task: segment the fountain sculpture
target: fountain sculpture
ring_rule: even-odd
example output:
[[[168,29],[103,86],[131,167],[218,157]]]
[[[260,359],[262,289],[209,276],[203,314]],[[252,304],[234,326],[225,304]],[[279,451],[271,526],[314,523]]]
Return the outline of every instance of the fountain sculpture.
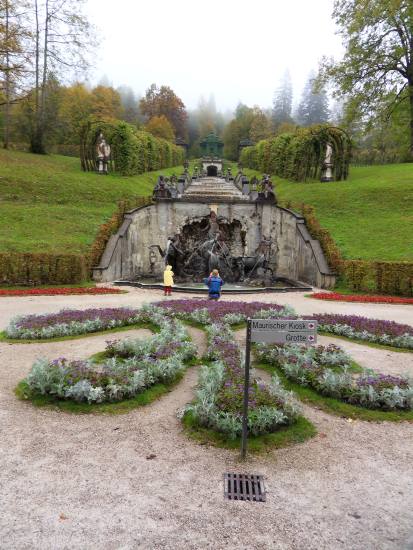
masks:
[[[260,182],[255,177],[250,182],[240,166],[236,177],[223,161],[214,156],[205,157],[192,171],[187,164],[182,175],[169,177],[160,176],[154,188],[152,204],[127,213],[121,228],[109,241],[99,266],[94,269],[94,278],[101,281],[118,279],[132,281],[142,284],[152,284],[160,281],[166,264],[172,265],[176,283],[186,288],[188,284],[200,283],[215,268],[226,282],[259,288],[275,287],[277,281],[303,281],[327,288],[334,283],[334,276],[329,269],[318,241],[312,239],[307,230],[303,218],[291,211],[278,206],[273,183],[266,174]]]

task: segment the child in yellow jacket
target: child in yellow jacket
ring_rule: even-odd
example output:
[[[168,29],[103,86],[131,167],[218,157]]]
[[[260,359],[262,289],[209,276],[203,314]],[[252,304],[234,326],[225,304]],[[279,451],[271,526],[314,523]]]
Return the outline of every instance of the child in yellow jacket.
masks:
[[[172,291],[172,286],[174,283],[173,278],[174,274],[172,270],[172,266],[171,265],[167,265],[164,272],[164,295],[166,296],[170,296]]]

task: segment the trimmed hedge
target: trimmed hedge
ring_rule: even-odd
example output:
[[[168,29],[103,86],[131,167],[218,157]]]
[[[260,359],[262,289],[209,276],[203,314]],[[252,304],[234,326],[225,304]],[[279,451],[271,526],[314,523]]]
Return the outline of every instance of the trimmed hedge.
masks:
[[[381,293],[408,296],[413,296],[413,262],[382,262],[378,261],[372,262],[360,260],[347,260],[344,266],[344,276],[347,283],[352,290],[359,291],[372,291]]]
[[[382,294],[413,296],[413,262],[368,261],[364,260],[345,260],[329,231],[321,226],[316,216],[314,207],[306,204],[293,205],[289,201],[285,207],[299,210],[305,219],[307,228],[314,239],[318,239],[328,262],[331,268],[340,275],[351,290],[361,292],[376,292]]]
[[[321,227],[320,223],[315,214],[315,208],[309,205],[302,204],[300,209],[302,214],[305,219],[306,225],[312,237],[319,240],[322,248],[325,254],[330,267],[338,273],[341,273],[343,269],[343,259],[340,251],[334,240],[327,229]]]
[[[20,253],[8,252],[0,253],[0,284],[14,284],[31,285],[54,284],[75,284],[83,281],[88,278],[89,266],[89,258],[82,255],[64,254]]]
[[[90,278],[90,268],[98,264],[103,253],[110,236],[118,230],[122,223],[125,212],[151,203],[152,198],[139,196],[134,198],[118,202],[117,209],[108,221],[100,226],[89,253],[84,255],[78,254],[29,253],[7,252],[0,253],[0,284],[7,285],[25,285],[30,286],[50,284],[78,284]]]
[[[92,267],[98,265],[110,236],[117,232],[123,222],[124,214],[128,211],[137,208],[149,205],[152,201],[152,197],[139,196],[132,199],[125,200],[118,202],[118,207],[110,219],[99,227],[96,237],[92,245],[90,255],[90,264]]]
[[[323,168],[327,143],[331,144],[333,149],[335,180],[339,181],[347,178],[351,153],[351,143],[349,137],[342,129],[325,125],[318,125],[307,128],[299,128],[295,132],[282,134],[266,140],[262,140],[254,146],[243,148],[240,157],[240,161],[244,166],[291,180],[300,181],[305,181],[309,179],[319,179]]]
[[[111,160],[109,169],[125,176],[137,175],[146,172],[183,164],[185,159],[185,153],[184,149],[162,138],[158,138],[147,132],[137,129],[132,125],[122,121],[104,122],[88,121],[83,127],[81,133],[81,144],[80,149],[82,170],[87,171],[96,171],[96,143],[98,136],[102,132],[106,140],[111,146]]]

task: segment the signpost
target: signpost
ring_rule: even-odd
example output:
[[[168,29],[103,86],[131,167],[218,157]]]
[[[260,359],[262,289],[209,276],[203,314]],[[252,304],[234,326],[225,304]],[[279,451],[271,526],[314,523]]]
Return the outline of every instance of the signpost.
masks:
[[[310,345],[316,343],[317,339],[317,321],[313,320],[262,319],[247,319],[246,347],[244,387],[243,413],[242,432],[241,457],[245,460],[247,447],[248,425],[249,377],[250,379],[250,356],[251,342],[262,343],[287,344],[303,344]]]

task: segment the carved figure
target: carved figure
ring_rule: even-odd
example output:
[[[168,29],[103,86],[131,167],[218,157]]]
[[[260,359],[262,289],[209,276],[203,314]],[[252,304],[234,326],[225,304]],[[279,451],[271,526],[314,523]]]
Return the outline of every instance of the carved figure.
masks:
[[[98,139],[96,148],[97,158],[97,170],[99,174],[106,175],[108,174],[108,165],[110,157],[111,149],[110,145],[106,143],[103,134],[101,133]]]
[[[333,154],[333,148],[331,144],[327,142],[325,157],[321,175],[321,182],[330,182],[334,180],[333,169],[333,164],[332,160]]]

